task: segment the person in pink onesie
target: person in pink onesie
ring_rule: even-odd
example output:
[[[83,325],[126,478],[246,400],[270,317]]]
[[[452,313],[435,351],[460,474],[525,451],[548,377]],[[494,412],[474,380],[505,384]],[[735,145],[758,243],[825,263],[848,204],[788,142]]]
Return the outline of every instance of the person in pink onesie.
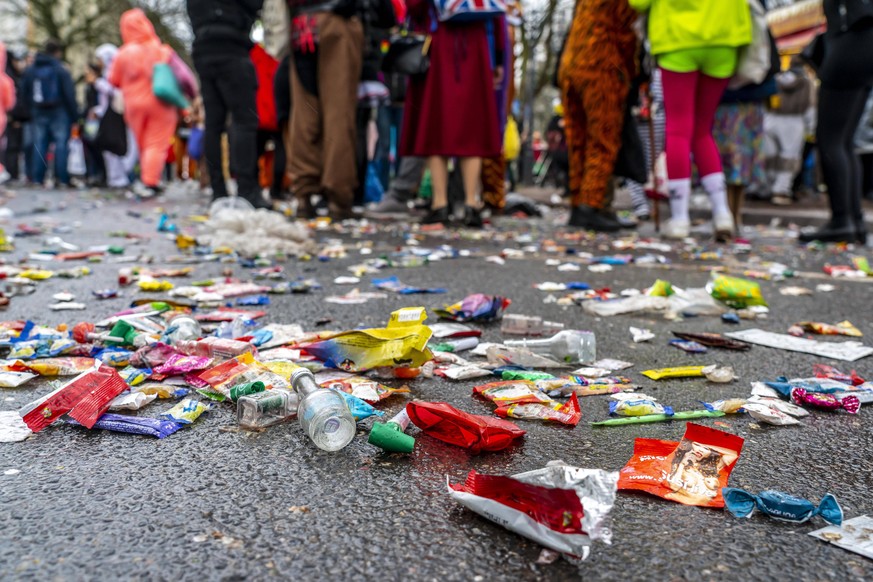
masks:
[[[172,49],[161,42],[152,25],[142,10],[136,8],[124,12],[120,20],[120,29],[123,43],[113,63],[109,78],[111,84],[120,88],[124,99],[125,120],[136,139],[140,154],[141,181],[144,187],[136,192],[144,196],[149,196],[159,192],[160,178],[177,124],[178,117],[176,108],[161,101],[154,94],[152,84],[153,69],[156,64],[168,62],[172,54]]]
[[[4,133],[7,123],[7,112],[14,107],[16,100],[15,85],[13,81],[6,73],[7,50],[4,43],[0,42],[0,137]],[[4,183],[9,180],[10,176],[2,164],[0,162],[0,184]]]

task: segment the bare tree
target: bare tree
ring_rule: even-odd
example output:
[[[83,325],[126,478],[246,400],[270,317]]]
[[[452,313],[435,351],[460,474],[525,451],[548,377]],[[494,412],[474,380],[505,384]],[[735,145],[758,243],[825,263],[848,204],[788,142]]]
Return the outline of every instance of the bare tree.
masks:
[[[520,95],[534,100],[545,87],[549,86],[557,64],[557,60],[566,31],[569,26],[575,0],[541,0],[526,4],[523,22],[518,39],[517,75],[521,78]]]

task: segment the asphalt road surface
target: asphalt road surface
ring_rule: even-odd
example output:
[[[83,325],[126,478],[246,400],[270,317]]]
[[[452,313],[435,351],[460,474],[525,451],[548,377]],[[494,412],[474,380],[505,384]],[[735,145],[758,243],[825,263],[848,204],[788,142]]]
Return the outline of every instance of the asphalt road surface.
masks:
[[[266,579],[469,580],[585,579],[590,580],[873,580],[873,562],[806,535],[826,524],[818,518],[804,524],[779,523],[760,515],[738,520],[722,510],[685,506],[644,494],[620,493],[611,515],[612,545],[597,544],[580,568],[562,560],[537,565],[541,547],[462,508],[446,495],[446,478],[459,483],[469,471],[506,475],[535,469],[556,458],[581,467],[618,470],[630,459],[635,436],[679,440],[685,428],[681,422],[596,429],[587,423],[608,417],[605,396],[580,399],[584,420],[574,429],[530,421],[517,421],[528,433],[520,444],[502,452],[475,455],[420,434],[413,455],[387,455],[365,442],[371,421],[360,423],[358,437],[344,450],[330,454],[314,448],[294,421],[256,434],[236,430],[234,410],[225,404],[164,440],[56,424],[25,441],[0,447],[0,580],[262,580]],[[578,254],[527,253],[500,266],[483,258],[550,238],[578,253],[615,254],[607,239],[563,240],[550,221],[505,221],[483,238],[452,234],[416,237],[420,247],[447,244],[471,250],[473,255],[417,268],[384,270],[411,285],[448,287],[447,295],[391,296],[361,305],[329,305],[323,298],[351,290],[332,281],[364,258],[355,247],[372,240],[377,254],[405,245],[405,225],[382,224],[374,235],[330,230],[317,233],[318,239],[342,238],[350,252],[345,259],[284,263],[289,278],[315,277],[324,288],[304,295],[273,296],[266,322],[298,323],[311,330],[320,318],[333,318],[332,329],[382,325],[392,310],[409,305],[438,306],[477,292],[511,297],[510,313],[537,315],[596,333],[598,356],[629,360],[636,365],[626,372],[650,394],[679,410],[699,407],[699,401],[748,396],[750,381],[810,375],[813,363],[832,363],[813,356],[760,347],[744,353],[715,350],[695,356],[666,345],[672,330],[724,332],[758,326],[782,333],[796,321],[853,322],[868,336],[873,333],[870,283],[828,279],[820,274],[823,263],[848,264],[850,253],[843,250],[805,251],[777,234],[755,229],[752,255],[733,255],[728,246],[721,261],[692,261],[670,251],[671,266],[618,266],[606,273],[558,271],[547,258],[578,262]],[[729,484],[755,492],[774,488],[817,501],[827,492],[837,495],[847,517],[873,513],[873,429],[870,406],[857,414],[814,412],[797,427],[762,427],[745,414],[701,421],[746,439]],[[543,302],[548,294],[531,287],[540,281],[584,281],[596,287],[643,288],[661,277],[680,287],[702,287],[714,265],[725,264],[737,270],[754,258],[780,261],[811,276],[782,282],[761,281],[772,310],[768,319],[731,327],[710,316],[669,323],[660,315],[626,315],[597,319],[574,307]],[[187,226],[186,215],[204,206],[180,194],[146,204],[94,193],[23,192],[9,204],[17,213],[12,225],[44,226],[46,234],[16,239],[16,251],[1,256],[12,264],[41,248],[48,235],[79,244],[125,244],[127,254],[149,254],[157,260],[177,252],[171,240],[155,231],[158,205],[177,212],[177,222]],[[87,278],[44,280],[33,295],[13,298],[4,319],[27,318],[50,325],[100,319],[124,307],[140,293],[128,287],[120,299],[93,300],[90,291],[114,286],[118,265],[102,263]],[[494,406],[470,396],[474,382],[421,379],[409,383],[415,398],[448,402],[471,413],[490,414]],[[648,368],[715,362],[733,366],[740,380],[720,386],[695,379],[653,383],[639,374]],[[50,390],[46,382],[34,381],[19,389],[2,389],[0,410],[14,410]],[[48,312],[52,294],[67,290],[89,305],[83,312]],[[236,264],[197,264],[193,280],[219,275],[227,267],[244,279],[250,271]],[[780,295],[778,288],[794,284],[812,288],[821,283],[833,283],[834,292],[797,297]],[[109,231],[122,229],[152,237],[140,245],[106,236]],[[648,327],[658,335],[653,342],[634,344],[627,327]],[[873,377],[873,357],[843,367]],[[397,395],[382,407],[390,418],[407,400]],[[499,325],[483,325],[484,340],[500,340]],[[169,405],[158,400],[142,412],[153,417]],[[52,228],[66,225],[73,231],[51,234]],[[652,251],[630,250],[638,257]]]

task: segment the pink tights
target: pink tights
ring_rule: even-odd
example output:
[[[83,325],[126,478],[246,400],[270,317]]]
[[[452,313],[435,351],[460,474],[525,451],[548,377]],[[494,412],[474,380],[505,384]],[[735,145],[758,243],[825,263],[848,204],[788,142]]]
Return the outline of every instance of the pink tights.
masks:
[[[720,79],[708,76],[699,72],[678,73],[661,69],[666,123],[666,144],[667,172],[670,180],[687,179],[691,177],[691,156],[692,152],[700,177],[723,172],[719,152],[712,136],[712,126],[716,110],[729,79]]]

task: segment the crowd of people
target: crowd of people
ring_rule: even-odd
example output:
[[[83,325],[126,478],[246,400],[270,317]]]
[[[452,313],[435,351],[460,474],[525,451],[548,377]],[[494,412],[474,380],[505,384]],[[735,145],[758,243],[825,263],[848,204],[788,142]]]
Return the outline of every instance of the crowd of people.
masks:
[[[122,46],[97,46],[77,89],[59,42],[50,40],[34,55],[0,50],[0,122],[6,121],[1,181],[45,185],[48,173],[57,188],[82,183],[129,189],[143,198],[159,194],[167,177],[194,178],[218,200],[233,193],[226,178],[232,177],[238,197],[261,209],[294,198],[299,216],[353,217],[366,202],[375,214],[409,213],[418,203],[423,224],[449,223],[456,218],[468,227],[481,228],[487,213],[500,213],[516,176],[511,163],[518,155],[518,121],[513,117],[515,30],[521,21],[520,4],[493,1],[466,3],[431,0],[187,0],[193,34],[192,69],[156,33],[146,14],[135,8],[124,13],[119,24]],[[764,20],[764,0],[577,0],[554,75],[561,98],[549,127],[525,140],[541,170],[547,161],[570,202],[569,226],[611,233],[637,224],[615,213],[613,201],[617,187],[629,190],[637,221],[651,216],[651,198],[668,197],[671,217],[662,234],[673,239],[690,235],[690,201],[696,185],[708,194],[716,239],[735,236],[746,196],[764,197],[779,205],[794,204],[800,190],[827,187],[832,220],[803,239],[866,241],[861,196],[873,187],[872,61],[864,56],[873,39],[873,6],[862,0],[822,0],[828,29],[802,55],[781,56]],[[270,11],[264,44],[252,43],[252,29]],[[423,182],[431,196],[420,203]]]

